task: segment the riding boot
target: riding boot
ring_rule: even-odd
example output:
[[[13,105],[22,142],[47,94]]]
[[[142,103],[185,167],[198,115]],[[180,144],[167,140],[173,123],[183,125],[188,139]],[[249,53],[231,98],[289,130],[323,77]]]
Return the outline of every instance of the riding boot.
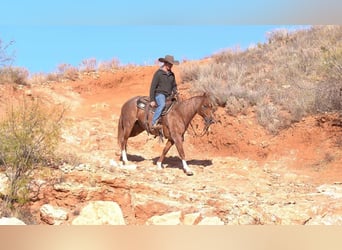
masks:
[[[160,118],[158,118],[155,123],[150,126],[151,130],[158,130],[162,128],[162,126],[160,122]]]

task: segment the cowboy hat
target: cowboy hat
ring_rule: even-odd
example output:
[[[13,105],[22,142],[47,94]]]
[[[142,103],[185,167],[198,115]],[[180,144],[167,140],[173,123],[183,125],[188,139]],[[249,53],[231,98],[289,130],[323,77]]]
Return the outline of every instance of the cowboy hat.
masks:
[[[169,62],[167,63],[178,65],[179,63],[179,61],[173,59],[175,58],[171,55],[167,55],[163,58],[162,58],[157,59],[161,62]]]

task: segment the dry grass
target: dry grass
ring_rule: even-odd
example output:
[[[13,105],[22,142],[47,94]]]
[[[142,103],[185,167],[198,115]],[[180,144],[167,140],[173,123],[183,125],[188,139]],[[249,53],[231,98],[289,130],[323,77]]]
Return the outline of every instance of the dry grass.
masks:
[[[120,65],[120,61],[116,58],[112,58],[111,60],[107,61],[103,61],[99,63],[98,68],[99,71],[110,71],[112,72],[118,69]]]
[[[187,63],[181,66],[181,76],[184,81],[191,82],[193,92],[208,92],[212,94],[220,106],[225,107],[228,114],[237,115],[244,112],[251,107],[255,109],[258,121],[272,133],[276,133],[307,115],[333,111],[341,112],[342,108],[342,26],[315,26],[309,29],[295,31],[277,30],[269,33],[267,43],[252,47],[244,51],[238,50],[226,50],[212,56],[210,61],[206,63]]]

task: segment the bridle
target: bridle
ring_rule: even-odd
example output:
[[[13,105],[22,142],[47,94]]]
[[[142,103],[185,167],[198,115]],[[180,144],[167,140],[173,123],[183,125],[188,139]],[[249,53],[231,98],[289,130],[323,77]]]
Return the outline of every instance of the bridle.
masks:
[[[200,137],[204,136],[207,132],[208,133],[210,125],[216,122],[215,121],[212,117],[204,117],[205,125],[201,133],[202,134],[197,134],[192,124],[192,122],[190,122],[190,125],[193,131],[195,136]],[[210,108],[205,106],[204,106],[203,108]]]

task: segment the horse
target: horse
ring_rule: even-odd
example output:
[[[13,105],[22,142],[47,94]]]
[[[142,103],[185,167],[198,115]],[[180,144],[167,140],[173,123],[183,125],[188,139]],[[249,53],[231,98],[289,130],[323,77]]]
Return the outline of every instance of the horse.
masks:
[[[193,175],[193,173],[186,161],[183,147],[184,135],[190,123],[196,114],[199,114],[204,119],[205,125],[203,131],[207,131],[210,125],[214,122],[213,113],[214,111],[212,102],[207,94],[195,96],[181,101],[177,100],[169,111],[160,118],[162,123],[161,130],[156,132],[149,129],[149,125],[151,122],[152,115],[147,115],[143,109],[138,108],[137,102],[141,96],[135,96],[125,102],[121,108],[121,112],[118,124],[118,144],[121,151],[121,159],[124,165],[128,162],[127,155],[127,144],[128,138],[136,136],[144,131],[146,131],[156,136],[161,133],[167,140],[166,144],[156,164],[158,169],[164,169],[163,161],[170,148],[175,144],[180,158],[182,162],[183,170],[189,176]]]

